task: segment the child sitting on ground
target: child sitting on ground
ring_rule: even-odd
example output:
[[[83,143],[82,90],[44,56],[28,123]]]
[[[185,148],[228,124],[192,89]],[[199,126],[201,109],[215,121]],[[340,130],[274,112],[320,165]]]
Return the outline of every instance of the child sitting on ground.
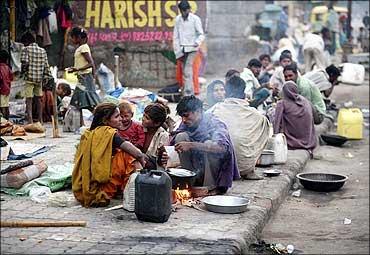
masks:
[[[65,97],[69,97],[69,100],[67,100],[68,101],[70,101],[70,97],[72,93],[72,91],[70,85],[66,83],[60,82],[62,83],[58,83],[56,87],[57,103],[58,115],[64,118],[66,111],[68,110],[69,102],[65,102],[66,100],[64,100]]]
[[[0,112],[3,117],[8,120],[9,118],[9,99],[11,82],[13,79],[13,75],[11,70],[7,64],[8,60],[10,56],[9,55],[6,50],[1,50],[0,53]]]
[[[119,107],[120,113],[122,119],[123,129],[118,131],[118,134],[123,138],[129,141],[134,145],[141,150],[143,149],[144,141],[145,140],[145,136],[143,128],[141,124],[132,120],[133,114],[134,116],[132,106],[129,102],[125,101],[120,103],[118,107]]]

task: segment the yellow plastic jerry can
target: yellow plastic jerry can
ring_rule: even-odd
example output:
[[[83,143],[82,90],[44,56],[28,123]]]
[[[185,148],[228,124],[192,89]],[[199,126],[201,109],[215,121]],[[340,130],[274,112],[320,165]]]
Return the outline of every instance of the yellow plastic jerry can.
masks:
[[[341,108],[339,111],[337,123],[338,123],[337,128],[337,134],[346,137],[350,139],[362,139],[363,137],[363,116],[361,110],[358,108]]]

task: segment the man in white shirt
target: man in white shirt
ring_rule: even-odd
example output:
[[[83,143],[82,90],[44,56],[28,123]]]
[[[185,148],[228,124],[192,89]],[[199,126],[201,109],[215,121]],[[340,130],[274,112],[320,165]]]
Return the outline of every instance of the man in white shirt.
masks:
[[[201,21],[199,17],[192,13],[188,1],[182,0],[178,5],[181,14],[176,17],[173,36],[173,46],[176,57],[176,59],[180,59],[182,64],[183,70],[183,85],[184,83],[183,94],[185,96],[192,95],[194,94],[193,81],[193,62],[200,45],[204,39],[204,34]]]
[[[246,98],[249,102],[250,106],[251,106],[256,108],[266,100],[270,95],[268,88],[264,87],[261,86],[257,78],[259,76],[261,69],[262,65],[260,61],[257,59],[251,59],[248,63],[247,67],[243,69],[243,73],[240,73],[240,77],[244,80],[246,84],[245,89],[245,94]]]
[[[327,65],[327,61],[325,57],[324,48],[324,43],[323,39],[320,35],[313,33],[309,33],[305,36],[303,44],[303,50],[305,66],[305,71],[306,73],[312,70],[313,65],[315,64],[317,68],[322,69],[324,69]]]

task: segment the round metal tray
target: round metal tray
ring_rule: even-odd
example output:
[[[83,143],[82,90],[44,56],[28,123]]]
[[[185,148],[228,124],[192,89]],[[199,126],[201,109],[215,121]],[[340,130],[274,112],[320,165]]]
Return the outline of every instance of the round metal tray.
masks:
[[[250,203],[250,199],[241,197],[233,196],[229,196],[217,195],[215,196],[209,196],[202,199],[202,201],[204,204],[207,210],[218,213],[231,214],[240,213],[246,211],[247,207]]]

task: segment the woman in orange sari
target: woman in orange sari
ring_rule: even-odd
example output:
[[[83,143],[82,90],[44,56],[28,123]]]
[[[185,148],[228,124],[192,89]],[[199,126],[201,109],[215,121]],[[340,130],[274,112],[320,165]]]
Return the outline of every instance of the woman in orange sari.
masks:
[[[122,125],[122,121],[119,110],[115,104],[111,103],[103,103],[96,106],[94,113],[94,117],[90,128],[83,133],[75,157],[75,163],[72,175],[72,190],[76,199],[85,207],[91,207],[104,206],[108,205],[110,201],[119,191],[123,191],[131,173],[137,169],[141,169],[146,163],[148,157],[137,148],[129,142],[122,139],[116,132]]]

